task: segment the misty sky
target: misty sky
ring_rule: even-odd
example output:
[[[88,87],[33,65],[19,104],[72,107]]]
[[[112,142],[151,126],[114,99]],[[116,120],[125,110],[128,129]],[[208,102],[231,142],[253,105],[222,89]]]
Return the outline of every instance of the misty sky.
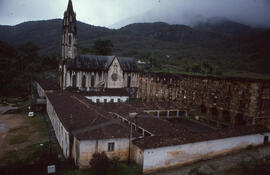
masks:
[[[270,27],[270,0],[73,0],[73,5],[77,15],[77,19],[86,23],[99,26],[114,27],[120,27],[127,24],[137,22],[151,22],[160,21],[167,22],[171,24],[181,24],[192,25],[197,22],[206,20],[213,17],[222,17],[253,26],[265,26]],[[62,18],[65,10],[67,6],[68,0],[0,0],[0,25],[14,25],[25,21],[42,20],[58,18]]]

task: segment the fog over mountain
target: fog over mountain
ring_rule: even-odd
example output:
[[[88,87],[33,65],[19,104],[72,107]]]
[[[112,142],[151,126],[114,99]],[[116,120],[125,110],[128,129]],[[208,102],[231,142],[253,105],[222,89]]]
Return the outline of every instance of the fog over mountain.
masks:
[[[116,23],[109,27],[115,28],[119,28],[128,24],[142,22],[152,22],[161,21],[166,22],[170,24],[183,24],[193,26],[199,23],[211,21],[212,22],[220,20],[225,19],[245,24],[250,26],[257,27],[270,27],[270,0],[190,0],[186,1],[182,0],[171,0],[167,1],[161,0],[162,5],[152,9],[145,13],[140,15],[127,18]]]
[[[210,19],[218,17],[245,24],[250,26],[261,27],[270,27],[270,0],[73,0],[73,5],[77,15],[77,19],[86,23],[98,26],[104,26],[114,28],[119,28],[131,23],[146,22],[155,22],[159,21],[166,22],[170,24],[183,24],[192,26],[199,22],[204,22]],[[42,20],[47,19],[62,18],[68,2],[68,0],[17,0],[0,0],[0,24],[5,25],[14,25],[26,21]]]

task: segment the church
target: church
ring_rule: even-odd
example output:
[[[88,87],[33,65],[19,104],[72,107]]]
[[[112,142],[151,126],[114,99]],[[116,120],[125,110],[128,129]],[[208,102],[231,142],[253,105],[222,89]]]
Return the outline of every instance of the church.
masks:
[[[138,88],[138,76],[139,70],[136,61],[132,58],[127,58],[115,56],[108,56],[86,55],[79,55],[77,51],[77,33],[76,18],[76,14],[73,9],[72,1],[69,0],[68,7],[64,14],[63,24],[62,29],[62,55],[59,68],[60,72],[60,87],[63,89],[71,88],[75,88],[81,91],[98,91],[106,89]]]
[[[222,123],[217,123],[219,128],[214,129],[200,122],[199,118],[206,119],[201,113],[195,118],[188,114],[192,113],[185,106],[190,102],[203,99],[214,106],[218,105],[214,92],[208,91],[218,85],[218,81],[209,78],[188,76],[184,77],[177,77],[173,82],[173,78],[156,74],[150,76],[139,73],[136,61],[131,58],[123,58],[114,56],[81,55],[77,54],[77,38],[76,15],[73,10],[72,1],[69,0],[68,7],[64,14],[62,33],[62,57],[60,61],[60,86],[48,80],[38,81],[36,87],[40,98],[46,98],[46,110],[57,140],[65,158],[72,158],[78,168],[89,168],[89,162],[95,153],[105,152],[110,159],[117,157],[122,161],[132,161],[138,164],[143,174],[151,173],[163,169],[172,168],[207,159],[233,151],[244,149],[250,146],[256,146],[267,144],[270,133],[268,128],[258,125],[247,125],[235,127],[220,127]],[[256,94],[259,89],[256,83],[252,82],[248,87]],[[209,95],[202,96],[197,94],[206,89]],[[231,88],[236,94],[240,94],[235,87]],[[222,83],[218,91],[225,89]],[[133,101],[127,98],[137,98]],[[185,115],[181,114],[184,109]],[[212,116],[210,121],[214,121]],[[252,99],[256,98],[253,94]]]

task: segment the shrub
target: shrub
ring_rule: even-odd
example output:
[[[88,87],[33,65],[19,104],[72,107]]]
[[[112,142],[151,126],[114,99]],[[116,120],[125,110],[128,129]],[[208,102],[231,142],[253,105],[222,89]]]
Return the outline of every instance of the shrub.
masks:
[[[94,170],[99,173],[105,174],[106,173],[110,166],[110,162],[108,157],[107,156],[105,152],[101,152],[103,153],[97,153],[93,154],[93,156],[89,163],[90,163],[91,168]]]
[[[113,157],[111,161],[112,167],[114,172],[117,172],[119,168],[120,162],[120,158],[118,157]]]

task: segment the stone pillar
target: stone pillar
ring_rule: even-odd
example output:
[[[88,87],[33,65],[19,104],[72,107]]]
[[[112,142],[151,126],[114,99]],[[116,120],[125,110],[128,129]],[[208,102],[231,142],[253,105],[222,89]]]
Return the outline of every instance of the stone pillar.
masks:
[[[159,119],[160,115],[160,111],[157,111],[157,116]]]
[[[235,128],[237,125],[237,120],[236,116],[237,118],[237,113],[232,113],[231,116],[231,123],[230,121],[231,125],[231,126]]]
[[[95,77],[95,82],[94,87],[97,87],[99,80],[99,74],[100,73],[96,72]]]
[[[260,93],[262,90],[262,85],[258,83],[252,83],[250,86],[249,93],[250,91],[250,95],[249,99],[250,99],[248,115],[252,117],[258,117],[258,116],[260,109],[260,103],[259,101]]]
[[[218,113],[217,120],[221,122],[224,122],[223,113],[223,111],[222,110],[218,110]]]
[[[66,80],[63,81],[66,81],[66,85],[64,86],[68,87],[72,85],[71,82],[71,76],[70,71],[67,71],[67,73]]]
[[[170,111],[167,111],[167,118],[171,117],[170,116]]]
[[[217,118],[218,122],[217,123],[217,127],[220,128],[222,127],[221,123],[224,121],[223,118],[223,111],[222,110],[218,110],[218,114]]]
[[[179,117],[179,110],[177,110],[176,113],[176,117]]]
[[[186,109],[185,114],[186,119],[188,117],[188,113]]]
[[[149,78],[147,78],[146,85],[146,101],[149,102],[150,100],[150,96],[151,90],[150,92],[151,88],[151,82]]]
[[[207,113],[207,119],[212,119],[212,117],[211,108],[208,108],[207,106],[206,111],[207,109],[206,115]]]

